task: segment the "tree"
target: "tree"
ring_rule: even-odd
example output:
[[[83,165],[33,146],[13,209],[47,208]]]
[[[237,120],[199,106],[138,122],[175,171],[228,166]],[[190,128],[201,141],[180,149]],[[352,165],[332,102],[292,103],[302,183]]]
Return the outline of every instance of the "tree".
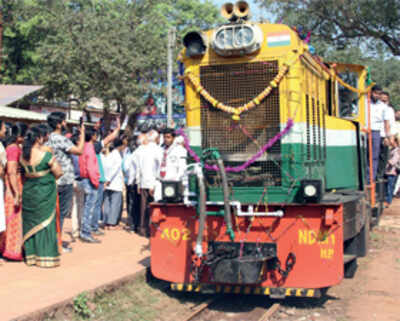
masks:
[[[375,0],[327,0],[323,1],[317,0],[256,0],[260,3],[276,12],[279,18],[286,22],[288,18],[294,17],[297,25],[301,25],[308,30],[312,30],[313,34],[323,39],[340,47],[349,40],[356,40],[360,39],[371,40],[376,40],[382,42],[393,55],[400,56],[400,1],[396,0],[387,0],[383,1]]]
[[[377,54],[367,56],[360,47],[354,46],[349,46],[344,50],[335,50],[331,48],[327,49],[328,48],[319,42],[316,44],[319,54],[324,57],[325,60],[329,61],[346,63],[359,64],[370,67],[371,76],[372,80],[384,88],[384,90],[390,92],[391,102],[396,109],[400,109],[400,83],[398,75],[400,74],[400,65],[398,59],[394,57],[388,57],[383,50],[378,50]]]
[[[370,67],[372,79],[390,93],[392,102],[396,109],[400,109],[400,84],[398,77],[400,70],[398,58],[392,55],[399,55],[400,27],[400,2],[396,0],[391,0],[380,2],[373,0],[341,0],[337,1],[331,0],[322,1],[312,0],[256,0],[267,8],[276,13],[276,19],[291,26],[295,26],[305,33],[311,31],[311,43],[318,55],[322,56],[325,60],[365,65]]]
[[[3,27],[1,53],[1,83],[17,83],[32,84],[39,68],[36,63],[38,57],[36,52],[38,43],[46,36],[47,32],[43,18],[43,15],[39,14],[28,18],[23,16],[24,8],[26,1],[22,0],[0,0],[0,8],[3,20]]]
[[[146,88],[152,70],[159,68],[153,54],[157,51],[162,39],[151,30],[150,26],[157,24],[150,15],[152,8],[147,2],[109,1],[66,1],[53,10],[48,10],[48,22],[52,31],[41,44],[39,50],[41,64],[44,68],[39,76],[39,81],[46,86],[46,93],[48,98],[57,98],[66,100],[73,96],[83,104],[92,97],[100,97],[108,106],[112,100],[117,103],[118,107],[123,114],[127,113],[130,106],[136,107],[140,105],[140,99]]]
[[[39,42],[36,52],[39,69],[34,80],[46,86],[45,94],[48,99],[55,98],[66,100],[72,96],[84,104],[91,97],[101,98],[108,107],[111,102],[115,102],[123,115],[137,111],[143,104],[143,98],[153,81],[165,78],[166,60],[166,37],[169,27],[174,26],[178,29],[178,40],[188,30],[198,26],[205,27],[218,21],[218,10],[208,0],[204,3],[193,0],[163,0],[140,1],[118,0],[71,0],[65,1],[53,0],[51,6],[40,1],[25,1],[24,12],[24,21],[31,20],[39,16],[43,17],[47,33]]]

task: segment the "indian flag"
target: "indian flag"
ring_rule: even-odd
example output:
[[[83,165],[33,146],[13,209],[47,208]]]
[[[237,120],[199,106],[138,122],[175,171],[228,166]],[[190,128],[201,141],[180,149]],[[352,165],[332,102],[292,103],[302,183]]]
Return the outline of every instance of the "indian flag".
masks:
[[[279,33],[271,33],[267,34],[267,46],[270,47],[289,46],[291,43],[291,37],[289,32],[281,32]]]

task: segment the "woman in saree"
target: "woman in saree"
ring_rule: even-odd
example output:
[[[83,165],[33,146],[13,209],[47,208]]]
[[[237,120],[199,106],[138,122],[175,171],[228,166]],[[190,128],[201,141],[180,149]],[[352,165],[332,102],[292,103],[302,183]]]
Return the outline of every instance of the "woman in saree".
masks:
[[[6,228],[5,212],[4,197],[4,183],[3,179],[5,171],[5,167],[7,162],[6,153],[5,149],[1,141],[0,142],[0,240],[1,238],[2,232],[4,232]],[[0,139],[1,140],[5,138],[6,128],[5,122],[2,120],[0,120]]]
[[[24,123],[17,123],[11,127],[11,135],[7,141],[6,153],[7,163],[4,180],[5,184],[5,204],[6,230],[2,235],[0,245],[0,252],[4,258],[9,260],[20,261],[23,259],[22,250],[23,241],[22,240],[22,221],[21,210],[22,182],[19,164],[19,160],[22,151],[21,146],[27,127]]]
[[[54,156],[50,152],[43,149],[41,145],[43,137],[39,128],[35,127],[27,132],[24,141],[20,163],[24,169],[25,180],[23,188],[22,199],[23,236],[26,264],[49,268],[59,266],[60,262],[56,226],[56,204],[57,196],[56,179],[62,176],[62,171]]]

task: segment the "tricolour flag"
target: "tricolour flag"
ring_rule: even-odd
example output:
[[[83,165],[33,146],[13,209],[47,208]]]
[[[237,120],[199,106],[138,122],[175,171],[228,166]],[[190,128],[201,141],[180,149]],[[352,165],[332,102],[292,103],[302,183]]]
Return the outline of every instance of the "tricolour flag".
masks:
[[[267,46],[270,47],[289,46],[291,43],[291,37],[289,32],[280,32],[278,33],[271,33],[267,34]]]

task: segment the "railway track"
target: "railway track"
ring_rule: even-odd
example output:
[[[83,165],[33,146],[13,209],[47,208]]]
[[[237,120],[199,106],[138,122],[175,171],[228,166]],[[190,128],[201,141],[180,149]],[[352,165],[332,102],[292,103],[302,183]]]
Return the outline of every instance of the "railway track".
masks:
[[[259,308],[251,309],[243,315],[243,312],[235,316],[235,312],[229,312],[229,307],[226,312],[221,306],[211,310],[211,306],[222,305],[224,304],[223,299],[225,297],[217,297],[209,300],[196,306],[192,307],[192,311],[183,317],[180,321],[199,321],[214,320],[218,321],[219,319],[223,320],[227,320],[226,316],[229,315],[229,318],[235,321],[243,320],[250,321],[268,321],[278,310],[280,306],[280,303],[275,303],[270,306],[266,308]],[[213,314],[211,319],[210,316],[211,312]]]
[[[280,304],[276,303],[274,303],[271,307],[270,306],[266,312],[257,320],[259,321],[268,321],[271,316],[279,310]]]

